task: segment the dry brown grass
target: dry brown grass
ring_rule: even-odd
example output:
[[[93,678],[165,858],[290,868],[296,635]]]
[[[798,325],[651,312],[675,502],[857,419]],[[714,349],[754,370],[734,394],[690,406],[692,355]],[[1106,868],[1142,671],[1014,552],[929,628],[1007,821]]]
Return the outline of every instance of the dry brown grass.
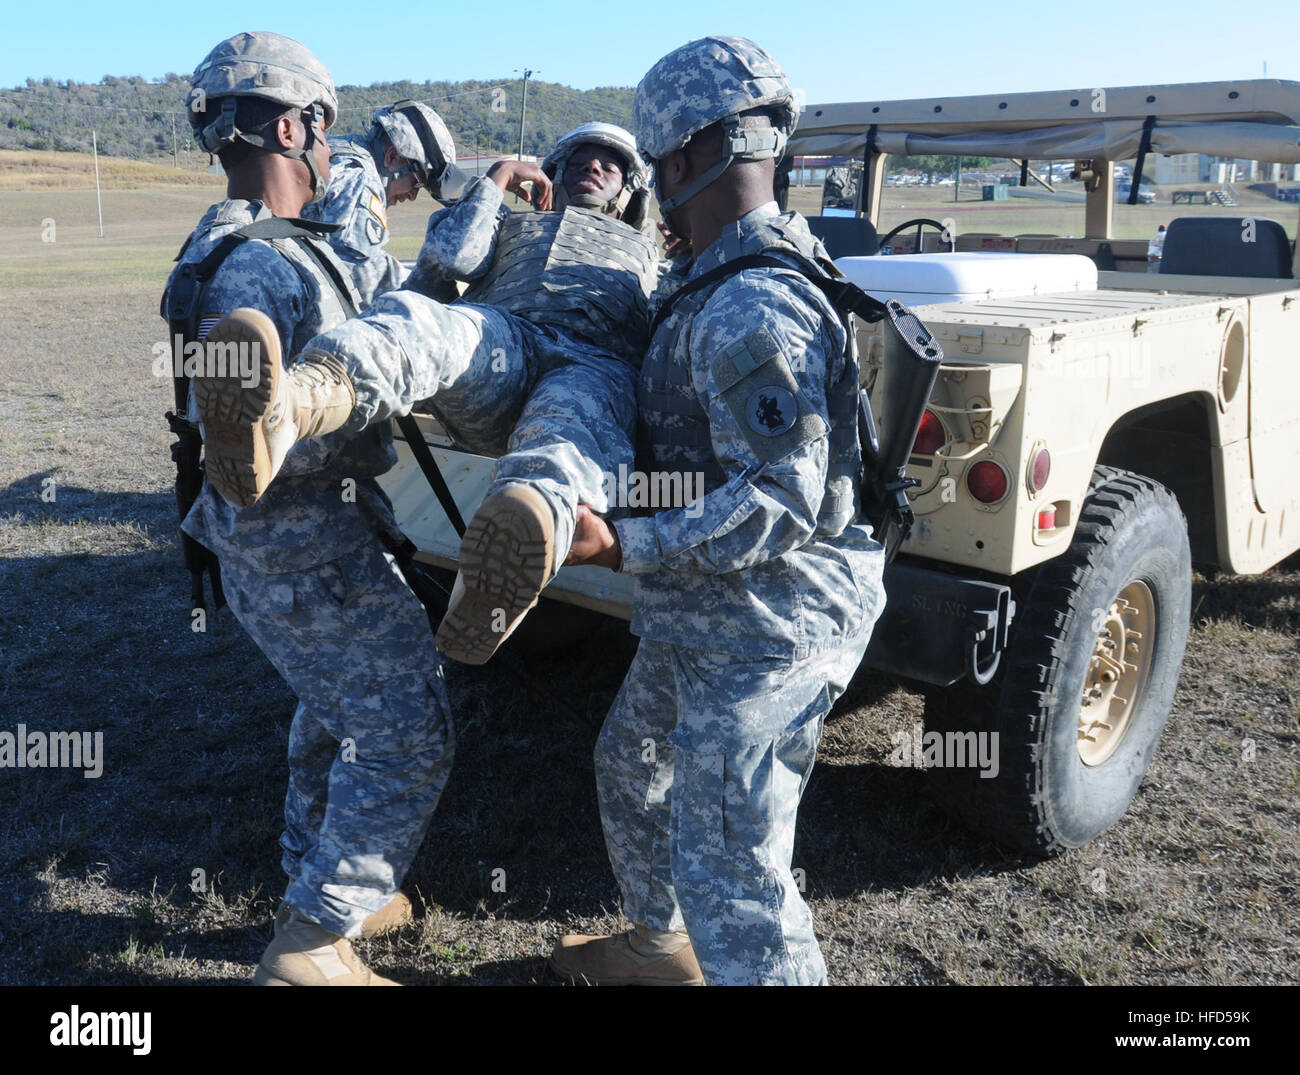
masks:
[[[95,189],[94,161],[91,154],[56,151],[0,150],[0,190]],[[105,190],[135,190],[144,187],[201,187],[221,190],[225,177],[198,170],[109,157],[100,154],[98,163],[101,188]],[[205,155],[201,159],[205,170],[207,159]]]
[[[246,981],[266,939],[283,880],[277,863],[287,730],[294,700],[227,611],[212,617],[207,633],[192,633],[176,529],[163,414],[171,386],[150,376],[151,343],[164,337],[156,301],[173,253],[206,204],[205,192],[122,192],[105,206],[110,238],[99,240],[77,192],[0,193],[0,565],[0,728],[103,730],[107,765],[98,781],[60,770],[0,770],[0,983],[221,983]],[[889,767],[890,734],[920,720],[920,695],[883,677],[862,674],[835,712],[801,815],[795,862],[803,870],[834,983],[1275,983],[1300,981],[1296,896],[1300,857],[1300,562],[1256,578],[1196,580],[1194,630],[1168,730],[1128,815],[1093,845],[1050,862],[1032,862],[970,835],[933,805],[923,772]],[[493,667],[448,672],[460,739],[455,772],[406,885],[425,912],[414,927],[365,948],[376,968],[409,983],[544,983],[543,956],[559,932],[615,927],[617,895],[603,851],[590,757],[597,730],[633,649],[625,632],[611,628],[566,655],[527,661],[525,683]],[[420,234],[426,201],[393,212],[409,239]],[[59,219],[58,242],[41,245],[39,220]],[[207,893],[191,891],[192,870],[205,870]],[[492,891],[492,870],[506,869],[506,892]],[[56,501],[42,501],[43,478],[55,479]]]

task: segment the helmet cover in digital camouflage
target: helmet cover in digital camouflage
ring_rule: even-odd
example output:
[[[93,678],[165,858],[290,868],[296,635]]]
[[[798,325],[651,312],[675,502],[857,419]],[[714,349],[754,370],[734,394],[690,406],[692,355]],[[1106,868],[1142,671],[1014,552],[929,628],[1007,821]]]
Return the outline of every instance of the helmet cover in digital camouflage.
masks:
[[[453,138],[445,123],[435,110],[421,102],[404,100],[374,111],[372,122],[381,129],[400,156],[410,164],[419,181],[433,197],[443,201],[453,201],[461,195],[469,179],[456,165],[456,153]],[[395,178],[404,172],[390,172],[386,178]]]
[[[715,36],[694,40],[661,58],[642,79],[634,95],[633,111],[638,145],[649,158],[656,161],[687,144],[694,135],[717,122],[724,124],[723,160],[670,200],[661,198],[661,209],[669,210],[683,204],[719,176],[735,160],[779,159],[799,117],[796,97],[784,72],[768,53],[748,38]],[[758,108],[772,109],[775,119],[773,128],[740,127],[739,114]]]
[[[214,47],[193,72],[187,100],[187,113],[197,141],[207,152],[216,153],[239,140],[263,149],[303,161],[311,172],[315,199],[323,196],[325,185],[312,153],[316,141],[315,122],[320,117],[326,129],[332,125],[337,114],[337,98],[330,72],[308,48],[291,38],[272,32],[250,32],[235,35]],[[300,149],[281,148],[255,132],[240,130],[234,121],[239,98],[256,98],[312,113],[306,122],[306,145]]]

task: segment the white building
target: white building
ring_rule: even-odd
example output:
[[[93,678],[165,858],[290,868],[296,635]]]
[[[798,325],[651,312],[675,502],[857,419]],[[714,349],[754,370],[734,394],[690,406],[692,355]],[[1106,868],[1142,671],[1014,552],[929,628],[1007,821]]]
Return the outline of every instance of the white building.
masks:
[[[1168,156],[1157,155],[1148,159],[1144,166],[1144,179],[1158,186],[1167,186],[1202,182],[1201,156],[1197,154],[1180,154]]]

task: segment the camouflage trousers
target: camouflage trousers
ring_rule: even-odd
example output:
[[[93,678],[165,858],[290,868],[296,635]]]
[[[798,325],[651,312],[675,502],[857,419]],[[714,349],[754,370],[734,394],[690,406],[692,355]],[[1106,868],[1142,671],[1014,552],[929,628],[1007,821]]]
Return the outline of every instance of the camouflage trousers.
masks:
[[[341,358],[353,381],[358,399],[345,428],[351,432],[408,412],[422,402],[437,416],[460,447],[482,454],[500,455],[489,492],[511,482],[531,483],[550,503],[556,525],[557,563],[567,554],[580,501],[603,513],[608,510],[605,475],[618,475],[620,463],[633,468],[637,371],[617,358],[491,307],[462,304],[445,305],[409,289],[385,293],[365,313],[313,339],[304,353],[321,350]]]
[[[714,985],[824,984],[827,971],[813,931],[812,917],[791,869],[797,809],[812,770],[826,715],[851,678],[866,648],[865,634],[831,652],[801,661],[704,653],[644,639],[600,733],[595,752],[597,787],[606,845],[628,920],[658,930],[686,929],[707,983]]]
[[[441,666],[426,613],[377,537],[341,558],[300,572],[267,576],[223,556],[222,579],[228,602],[237,619],[300,699],[289,734],[289,786],[286,796],[282,864],[291,881],[285,899],[328,930],[355,937],[364,919],[392,899],[417,851],[449,775],[455,740]]]

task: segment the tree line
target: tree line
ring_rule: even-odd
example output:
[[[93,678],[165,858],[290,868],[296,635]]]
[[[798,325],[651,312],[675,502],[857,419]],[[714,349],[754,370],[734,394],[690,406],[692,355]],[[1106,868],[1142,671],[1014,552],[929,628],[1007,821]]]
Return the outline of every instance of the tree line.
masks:
[[[99,83],[27,79],[25,86],[0,90],[0,149],[90,151],[93,128],[100,152],[111,156],[150,161],[175,159],[183,167],[207,167],[207,157],[193,140],[184,110],[188,79],[173,72],[154,80],[105,76]],[[371,111],[407,97],[429,103],[446,121],[461,155],[511,153],[519,149],[522,81],[515,78],[497,81],[466,81],[386,82],[338,88],[340,116],[331,134],[361,132],[369,128]],[[543,156],[561,135],[580,124],[597,120],[629,126],[631,119],[632,88],[606,87],[583,91],[559,84],[533,80],[529,81],[523,152]]]

